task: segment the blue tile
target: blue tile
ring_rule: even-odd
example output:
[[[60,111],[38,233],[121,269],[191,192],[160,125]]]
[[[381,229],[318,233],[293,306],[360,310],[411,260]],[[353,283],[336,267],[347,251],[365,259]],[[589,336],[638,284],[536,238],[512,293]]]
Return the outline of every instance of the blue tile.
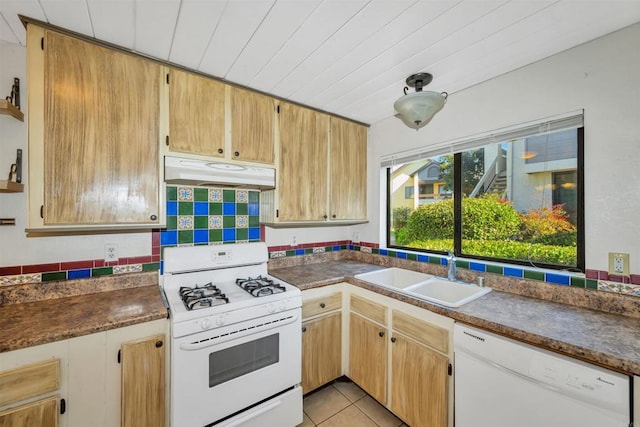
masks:
[[[248,206],[248,215],[259,215],[259,204],[255,203],[249,203]]]
[[[380,249],[379,252],[380,256],[381,255],[387,256],[388,255],[388,251],[385,249]]]
[[[482,272],[486,272],[486,264],[482,263],[472,262],[470,262],[469,266],[471,270]]]
[[[176,201],[169,201],[168,200],[167,205],[166,215],[177,215],[177,206],[178,206]]]
[[[336,246],[333,246],[333,251],[340,251],[341,249],[342,248],[338,245],[334,245]]]
[[[235,215],[236,211],[236,204],[231,202],[224,202],[223,205],[223,215]]]
[[[169,230],[167,231],[161,231],[160,241],[161,245],[161,246],[170,245],[176,245],[177,243],[177,230]]]
[[[304,249],[296,249],[295,251],[295,255],[304,255],[305,253]]]
[[[91,277],[91,269],[81,269],[77,270],[69,270],[67,273],[67,278],[70,279],[86,278]]]
[[[523,276],[523,269],[518,268],[504,267],[503,271],[503,275],[507,276],[518,277],[522,278]]]
[[[209,203],[207,202],[195,202],[194,205],[194,215],[208,215],[209,211]]]
[[[250,227],[249,229],[248,236],[249,240],[259,240],[260,238],[260,228],[258,227]]]
[[[357,247],[356,246],[352,244],[349,245],[349,250],[355,250],[353,249]],[[360,248],[358,245],[357,248],[358,252],[360,249]]]
[[[562,285],[566,285],[567,286],[569,285],[570,277],[565,275],[550,273],[546,273],[546,282]]]
[[[160,271],[159,269],[160,273],[158,274],[163,275],[164,267],[164,262],[162,259],[160,262]]]
[[[194,230],[194,243],[208,243],[209,235],[209,230],[207,229],[197,229],[199,230]]]
[[[440,264],[446,266],[448,265],[448,259],[444,257],[443,257],[441,258],[440,259]]]
[[[397,258],[403,259],[407,259],[407,253],[405,252],[397,252]]]
[[[429,257],[425,255],[418,255],[417,257],[417,261],[427,263],[429,262]]]
[[[236,238],[236,229],[232,228],[227,228],[229,229],[223,229],[223,241],[226,242],[235,242]]]

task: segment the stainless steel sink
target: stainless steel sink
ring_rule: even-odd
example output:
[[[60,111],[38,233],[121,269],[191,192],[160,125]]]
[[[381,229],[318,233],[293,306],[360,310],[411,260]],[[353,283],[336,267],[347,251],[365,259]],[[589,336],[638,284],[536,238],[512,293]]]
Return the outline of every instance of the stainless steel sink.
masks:
[[[367,273],[357,274],[355,278],[372,283],[427,301],[454,308],[459,307],[488,293],[491,289],[460,281],[452,281],[428,274],[393,267]]]

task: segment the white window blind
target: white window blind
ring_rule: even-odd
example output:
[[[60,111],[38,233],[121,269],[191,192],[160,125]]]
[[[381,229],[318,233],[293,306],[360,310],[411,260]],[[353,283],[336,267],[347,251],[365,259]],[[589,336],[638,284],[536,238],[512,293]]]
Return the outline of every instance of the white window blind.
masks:
[[[564,114],[517,125],[459,139],[430,145],[381,157],[381,167],[387,167],[452,153],[462,152],[486,145],[508,141],[515,139],[582,127],[584,122],[582,110]]]

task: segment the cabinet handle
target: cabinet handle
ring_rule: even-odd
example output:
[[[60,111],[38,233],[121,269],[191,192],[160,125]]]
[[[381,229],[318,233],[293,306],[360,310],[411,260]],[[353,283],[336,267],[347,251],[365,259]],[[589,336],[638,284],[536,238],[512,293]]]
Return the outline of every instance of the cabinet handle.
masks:
[[[302,332],[305,333],[307,330],[306,326],[303,326],[302,328]]]
[[[60,402],[60,413],[61,415],[66,413],[66,401],[65,399],[61,399]]]
[[[165,143],[167,147],[168,146],[170,145],[169,139],[169,136],[167,135],[165,139]]]
[[[158,341],[156,341],[155,346],[157,348],[161,348],[163,346],[163,342],[160,340]]]
[[[326,215],[324,215],[323,218],[326,219],[329,217]]]
[[[385,333],[384,331],[380,331],[378,335],[380,336],[378,337],[384,337]]]
[[[335,219],[336,218],[336,214],[333,214],[332,217],[333,218]]]
[[[391,340],[392,343],[395,343],[397,341],[396,337],[392,337]]]
[[[216,151],[220,154],[223,154],[224,150],[221,148],[220,148]]]
[[[150,220],[154,221],[157,220],[157,215],[153,214],[150,216]]]
[[[324,302],[322,303],[320,303],[320,307],[324,309],[326,306]]]
[[[44,218],[44,205],[41,205],[40,210],[40,217],[43,218]]]
[[[234,154],[235,157],[239,157],[240,153],[237,151],[235,151]]]

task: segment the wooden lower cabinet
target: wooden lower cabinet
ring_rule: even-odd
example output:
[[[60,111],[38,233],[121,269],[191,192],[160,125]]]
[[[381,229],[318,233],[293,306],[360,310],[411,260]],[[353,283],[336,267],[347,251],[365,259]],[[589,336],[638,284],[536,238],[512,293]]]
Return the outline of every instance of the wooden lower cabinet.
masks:
[[[58,427],[58,397],[54,396],[46,399],[17,407],[0,412],[0,427]]]
[[[350,313],[349,347],[349,377],[358,385],[375,399],[382,403],[386,403],[387,351],[387,345],[386,328],[379,325],[355,314]]]
[[[122,427],[159,426],[165,426],[165,352],[164,335],[159,335],[136,341],[122,344]]]
[[[342,348],[341,344],[342,312],[338,312],[303,322],[302,327],[302,381],[303,393],[307,393],[341,376]]]
[[[443,427],[447,425],[447,408],[448,358],[399,334],[393,333],[391,348],[392,360],[391,369],[392,375],[389,399],[389,409],[412,426],[424,426]]]

